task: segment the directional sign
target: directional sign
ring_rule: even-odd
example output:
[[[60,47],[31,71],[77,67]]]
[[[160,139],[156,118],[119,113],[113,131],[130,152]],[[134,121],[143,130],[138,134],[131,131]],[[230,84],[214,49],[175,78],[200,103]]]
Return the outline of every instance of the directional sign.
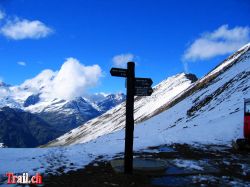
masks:
[[[125,141],[124,162],[124,173],[127,174],[132,174],[133,172],[133,150],[134,128],[134,97],[135,95],[140,96],[150,96],[153,92],[153,88],[152,90],[151,86],[153,82],[150,78],[135,78],[135,63],[133,62],[128,62],[127,65],[127,69],[113,68],[110,71],[111,75],[114,76],[122,77],[126,77],[126,81],[125,85],[127,89],[126,104],[126,110]]]
[[[135,78],[135,86],[138,87],[150,87],[153,83],[152,79],[148,78]]]
[[[152,95],[153,91],[154,90],[150,87],[135,87],[135,95],[138,96],[148,96]]]
[[[127,69],[116,68],[112,68],[110,71],[110,73],[112,76],[123,77],[127,77]]]

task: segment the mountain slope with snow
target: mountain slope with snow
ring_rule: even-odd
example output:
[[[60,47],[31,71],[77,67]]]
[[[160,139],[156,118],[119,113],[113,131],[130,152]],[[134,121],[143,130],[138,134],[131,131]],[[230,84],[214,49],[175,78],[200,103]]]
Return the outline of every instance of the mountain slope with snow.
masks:
[[[112,109],[100,116],[94,119],[89,121],[81,126],[60,137],[54,141],[50,143],[50,146],[61,145],[66,145],[70,144],[83,143],[94,139],[105,134],[122,129],[125,125],[125,102]],[[136,122],[142,121],[148,118],[153,115],[155,111],[173,98],[177,95],[182,92],[190,86],[193,82],[197,80],[196,76],[191,74],[186,74],[182,73],[169,78],[161,82],[161,83],[154,87],[154,93],[149,97],[135,97],[135,106],[134,108],[135,114],[134,114]]]
[[[243,108],[244,98],[250,98],[250,44],[248,44],[231,56],[220,65],[204,77],[191,86],[189,89],[177,97],[161,110],[165,110],[164,111],[153,117],[145,122],[138,125],[135,130],[135,136],[137,137],[135,145],[140,147],[143,146],[149,146],[174,143],[182,143],[217,144],[231,144],[231,141],[235,139],[243,136]]]

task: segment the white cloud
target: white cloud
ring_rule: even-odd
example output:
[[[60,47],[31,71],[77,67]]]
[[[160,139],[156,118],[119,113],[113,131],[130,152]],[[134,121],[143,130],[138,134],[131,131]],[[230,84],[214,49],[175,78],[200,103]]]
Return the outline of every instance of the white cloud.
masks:
[[[0,10],[0,20],[4,19],[5,15],[5,13],[4,12]]]
[[[26,66],[27,65],[26,62],[22,61],[17,62],[17,64],[21,66]]]
[[[80,63],[77,59],[73,58],[68,58],[61,67],[60,70],[55,72],[51,70],[44,70],[38,75],[34,78],[26,81],[22,84],[22,87],[26,87],[28,86],[30,90],[39,92],[39,90],[42,90],[42,97],[46,99],[46,98],[51,99],[57,98],[62,99],[69,100],[79,96],[83,96],[89,88],[96,86],[98,84],[99,80],[102,76],[102,70],[98,65],[86,66]]]
[[[185,52],[183,56],[183,61],[193,61],[209,59],[219,55],[224,55],[229,54],[235,51],[241,47],[245,44],[250,41],[250,28],[248,27],[235,27],[231,29],[227,27],[229,26],[227,25],[222,25],[222,26],[212,32],[207,32],[202,34],[200,38],[196,39],[189,47]]]
[[[129,53],[127,54],[122,54],[114,56],[112,59],[114,66],[119,67],[126,67],[127,63],[127,62],[132,61],[133,61],[135,57],[134,56],[134,55]]]
[[[57,97],[66,99],[70,99],[75,97],[80,96],[89,88],[97,85],[98,81],[102,74],[101,68],[97,65],[87,66],[80,64],[78,60],[74,58],[68,58],[61,68],[53,81],[53,91],[54,97]]]
[[[45,25],[45,24],[37,20],[31,21],[24,19],[22,20],[18,18],[14,19],[16,20],[8,20],[6,24],[1,28],[1,34],[9,38],[14,40],[31,39],[36,39],[43,38],[47,36],[53,32],[53,30]]]

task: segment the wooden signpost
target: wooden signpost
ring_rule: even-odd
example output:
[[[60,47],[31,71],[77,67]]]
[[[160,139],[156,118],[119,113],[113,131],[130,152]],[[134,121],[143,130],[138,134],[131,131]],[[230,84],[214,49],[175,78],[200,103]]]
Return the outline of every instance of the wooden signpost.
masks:
[[[134,62],[128,62],[127,65],[127,69],[116,68],[112,68],[109,73],[113,76],[122,77],[126,77],[126,86],[127,90],[126,103],[126,116],[125,137],[125,144],[124,173],[127,174],[132,174],[133,170],[133,145],[134,123],[134,96],[149,96],[153,93],[153,89],[151,87],[153,83],[153,81],[149,78],[136,78],[135,75],[135,66]]]

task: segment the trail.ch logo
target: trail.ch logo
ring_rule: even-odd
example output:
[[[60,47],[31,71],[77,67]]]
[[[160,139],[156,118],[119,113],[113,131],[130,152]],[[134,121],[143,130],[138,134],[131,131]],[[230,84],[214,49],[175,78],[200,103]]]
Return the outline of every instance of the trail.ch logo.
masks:
[[[42,184],[42,175],[41,177],[40,173],[36,173],[36,175],[31,176],[30,177],[28,173],[24,173],[21,175],[16,175],[12,172],[7,172],[6,175],[8,177],[7,184]]]

